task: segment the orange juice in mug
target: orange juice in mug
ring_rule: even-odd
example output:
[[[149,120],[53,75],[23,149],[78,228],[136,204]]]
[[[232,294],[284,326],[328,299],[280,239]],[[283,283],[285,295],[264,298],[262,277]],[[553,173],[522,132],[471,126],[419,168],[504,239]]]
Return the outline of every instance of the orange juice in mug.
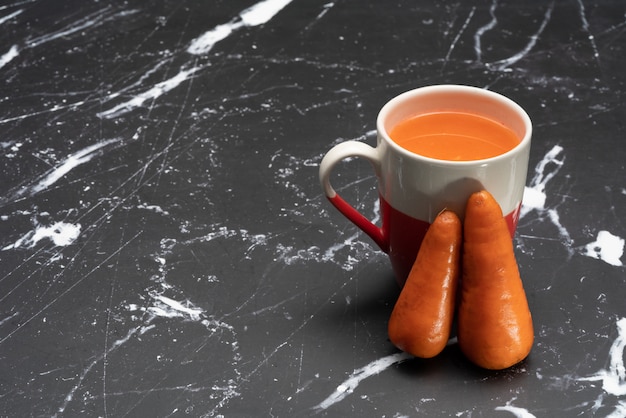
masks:
[[[516,229],[526,178],[532,130],[530,118],[520,106],[502,95],[475,87],[455,85],[439,85],[419,88],[399,95],[383,106],[377,118],[377,144],[375,148],[358,141],[347,141],[332,148],[324,157],[320,166],[320,181],[327,198],[337,209],[366,233],[389,257],[398,282],[402,286],[412,265],[426,230],[437,214],[444,208],[452,209],[463,219],[466,201],[471,193],[483,189],[488,190],[502,207],[512,236]],[[330,183],[330,176],[334,166],[347,157],[360,157],[369,160],[378,178],[382,220],[381,226],[375,225],[339,196]]]
[[[445,160],[460,161],[474,160],[490,158],[504,153],[514,148],[520,141],[513,131],[501,123],[476,114],[447,111],[418,115],[401,122],[392,128],[390,135],[391,139],[399,145],[411,152],[427,157]]]

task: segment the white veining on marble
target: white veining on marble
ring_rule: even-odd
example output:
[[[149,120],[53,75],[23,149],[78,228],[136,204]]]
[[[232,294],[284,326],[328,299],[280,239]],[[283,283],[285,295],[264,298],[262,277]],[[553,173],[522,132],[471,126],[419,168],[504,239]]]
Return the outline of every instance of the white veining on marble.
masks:
[[[117,117],[143,105],[147,101],[156,99],[177,87],[182,83],[190,79],[202,67],[193,67],[188,69],[182,69],[174,76],[166,80],[160,82],[143,92],[136,95],[130,99],[113,107],[110,109],[97,113],[98,117],[109,119]]]
[[[19,0],[13,3],[5,4],[0,6],[0,10],[3,10],[8,9],[14,7],[22,6],[26,4],[33,3],[37,2],[39,0],[23,0],[19,1]]]
[[[50,169],[33,183],[17,189],[6,196],[0,198],[0,206],[5,202],[10,202],[26,196],[31,197],[47,189],[53,185],[75,168],[92,160],[97,157],[101,156],[104,149],[112,145],[119,145],[122,139],[116,138],[114,139],[103,140],[71,154]]]
[[[185,318],[187,317],[191,320],[200,320],[201,316],[204,312],[204,310],[196,307],[188,300],[180,302],[164,296],[160,294],[151,295],[155,301],[153,305],[147,308],[147,311],[157,316],[166,317],[166,318],[181,317]]]
[[[594,375],[587,377],[582,377],[577,380],[582,381],[598,381],[602,382],[602,388],[608,394],[617,397],[626,396],[626,368],[624,359],[626,355],[626,316],[616,321],[616,325],[618,334],[611,346],[608,353],[609,359],[609,364],[607,369],[600,370]]]
[[[508,402],[507,405],[503,406],[496,407],[495,410],[498,411],[505,411],[509,412],[515,416],[517,418],[536,418],[536,416],[528,411],[527,409],[510,405]]]
[[[625,364],[626,352],[626,317],[622,317],[616,321],[616,325],[618,334],[609,349],[608,358],[608,367],[590,376],[576,378],[581,382],[601,382],[603,393],[598,396],[592,406],[592,412],[597,412],[602,406],[604,409],[613,408],[612,412],[604,416],[612,418],[622,418],[626,416],[626,382],[626,368]]]
[[[565,163],[565,155],[563,147],[559,145],[554,145],[537,164],[534,169],[534,174],[525,188],[520,216],[520,221],[531,213],[536,213],[539,218],[550,222],[558,231],[559,239],[562,243],[570,256],[574,254],[573,241],[569,232],[565,226],[561,222],[558,207],[561,202],[551,203],[551,205],[546,204],[547,200],[546,187],[549,182],[554,179]],[[520,239],[534,239],[539,238],[534,236],[519,234]]]
[[[365,246],[374,251],[375,251],[373,247],[369,247],[367,243],[362,241],[362,234],[360,231],[356,231],[351,235],[343,239],[343,241],[329,247],[321,256],[321,260],[334,263],[340,266],[344,271],[352,271],[357,264],[362,261],[362,257],[357,256],[361,251],[357,250]],[[374,215],[371,220],[375,225],[380,219],[380,205],[378,200],[373,202],[374,211]],[[355,256],[350,255],[339,258],[336,256],[345,249],[350,250],[350,254],[355,253]]]
[[[354,392],[361,382],[365,379],[378,374],[394,365],[413,358],[410,354],[402,352],[401,353],[393,354],[373,361],[358,369],[355,369],[345,381],[338,385],[334,392],[330,394],[327,398],[314,407],[314,410],[319,411],[324,410],[341,401]]]
[[[242,11],[236,18],[227,23],[219,25],[201,35],[193,40],[187,48],[188,53],[196,55],[203,55],[208,53],[216,43],[223,40],[229,36],[235,31],[241,28],[261,25],[266,23],[271,19],[293,0],[263,0]]]
[[[140,204],[135,207],[138,209],[142,209],[156,213],[160,214],[164,216],[169,216],[170,214],[169,212],[158,205]]]
[[[548,151],[540,162],[534,167],[534,175],[530,181],[529,186],[525,187],[522,208],[520,212],[520,219],[533,210],[541,212],[546,210],[545,204],[546,202],[546,184],[555,177],[564,164],[565,158],[563,152],[563,146],[555,145]]]
[[[593,258],[599,259],[613,266],[623,266],[623,262],[620,260],[624,252],[625,242],[624,238],[614,235],[608,231],[602,230],[598,232],[596,240],[584,246],[581,250],[581,254]]]
[[[501,71],[506,70],[529,54],[536,44],[551,18],[551,16],[554,6],[554,0],[545,11],[544,18],[536,32],[530,36],[530,40],[522,50],[515,54],[507,58],[486,64],[488,68],[494,68]]]
[[[366,245],[362,240],[362,235],[360,231],[356,231],[351,235],[340,242],[328,248],[321,257],[323,261],[336,263],[341,266],[341,268],[347,271],[353,270],[355,265],[362,259],[359,257],[349,255],[347,258],[338,260],[336,255],[344,249],[349,249],[353,250]],[[371,218],[371,222],[375,224],[380,221],[380,202],[376,199],[373,203],[374,216]]]
[[[487,32],[495,28],[498,22],[495,13],[497,6],[497,0],[492,0],[492,3],[489,9],[491,20],[476,31],[474,35],[474,50],[476,57],[477,62],[482,62],[482,36]]]
[[[220,317],[212,315],[192,301],[192,297],[184,295],[182,289],[176,285],[176,266],[169,263],[170,257],[178,251],[184,250],[187,246],[201,242],[209,242],[216,239],[235,236],[237,233],[226,228],[219,228],[214,232],[182,242],[171,239],[163,239],[158,253],[153,255],[158,271],[149,280],[154,284],[145,290],[146,294],[139,297],[143,302],[125,304],[125,309],[130,312],[135,321],[142,322],[138,328],[141,334],[159,335],[165,326],[169,327],[176,323],[198,325],[204,330],[203,338],[207,341],[218,340],[230,355],[230,372],[212,382],[211,386],[198,388],[191,387],[169,388],[178,391],[201,391],[214,401],[212,409],[206,412],[206,416],[212,416],[228,404],[231,400],[240,396],[239,386],[243,377],[238,367],[241,357],[237,335],[233,326],[225,321],[226,314]],[[247,231],[239,232],[247,236]],[[138,311],[143,314],[137,316]],[[114,396],[114,392],[107,395]]]
[[[554,8],[554,2],[552,2],[546,10],[544,14],[544,18],[535,33],[531,35],[529,40],[522,50],[511,56],[494,62],[485,63],[486,67],[500,71],[504,71],[528,55],[532,51],[551,18],[551,15]],[[497,27],[498,23],[497,14],[498,1],[493,0],[489,10],[491,20],[486,24],[479,28],[474,35],[474,51],[478,62],[482,62],[482,56],[483,52],[482,39],[483,35],[489,31]]]
[[[315,260],[335,265],[346,271],[353,271],[358,265],[375,257],[385,258],[381,250],[368,239],[363,239],[363,233],[356,228],[352,228],[334,244],[322,249],[316,245],[298,248],[297,246],[278,243],[275,247],[276,260],[281,261],[287,265]],[[297,219],[302,218],[305,223],[310,219],[320,219],[319,196],[314,198],[309,196],[304,185],[297,181],[302,172],[318,168],[323,154],[304,159],[295,157],[281,149],[272,155],[268,167],[274,169],[275,173],[276,183],[292,196],[294,203],[291,207],[282,208],[281,216],[289,216]],[[372,186],[371,195],[373,199],[364,199],[357,203],[357,208],[375,224],[379,223],[381,219],[380,206],[376,193],[374,172],[368,170],[362,178],[336,186],[338,192],[354,187],[363,187],[363,183],[368,183]],[[376,135],[376,130],[370,130],[360,137],[349,139],[362,141],[368,138],[373,139]],[[325,212],[330,210],[326,201],[321,209]],[[332,144],[340,143],[347,139],[337,138]]]
[[[615,409],[608,415],[604,418],[622,418],[626,417],[626,401],[624,401],[620,400],[615,407]]]
[[[242,26],[241,24],[237,25],[234,23],[229,23],[216,26],[211,30],[206,32],[199,37],[193,40],[187,50],[191,54],[205,54],[209,52],[215,44],[229,36],[237,26]]]
[[[5,16],[1,17],[0,18],[0,25],[13,18],[14,17],[18,16],[20,14],[25,10],[23,9],[19,9]]]
[[[598,231],[596,240],[576,249],[572,247],[572,240],[569,231],[562,225],[556,205],[546,208],[546,186],[558,173],[565,164],[564,148],[559,145],[555,145],[546,153],[544,157],[534,168],[534,175],[525,189],[522,207],[520,214],[520,220],[532,212],[536,212],[541,217],[548,220],[558,229],[560,238],[571,255],[576,251],[582,255],[601,260],[613,266],[623,266],[622,258],[625,244],[625,239],[605,230]],[[533,238],[522,234],[520,238]]]
[[[292,265],[296,262],[305,262],[311,260],[316,260],[335,265],[346,271],[353,271],[355,267],[367,259],[372,257],[374,253],[382,254],[379,248],[364,239],[361,231],[356,230],[346,237],[342,237],[340,241],[335,244],[328,247],[323,251],[317,246],[298,249],[292,246],[285,246],[281,244],[276,248],[279,260],[281,260],[288,265]],[[372,203],[374,214],[371,219],[374,224],[380,220],[379,202],[377,200]]]
[[[40,299],[11,301],[18,292],[0,296],[21,309],[2,312],[1,326],[9,332],[0,339],[9,353],[28,331],[49,332],[53,311],[72,297],[84,296],[81,283],[94,290],[92,277],[111,286],[111,296],[95,294],[90,309],[107,308],[111,326],[100,327],[104,315],[92,314],[95,342],[85,343],[75,365],[53,360],[41,370],[34,368],[24,393],[42,393],[55,378],[52,405],[62,416],[87,407],[105,416],[137,413],[156,396],[171,393],[178,398],[164,414],[227,416],[236,397],[246,402],[258,381],[267,381],[265,372],[286,359],[298,372],[275,384],[280,396],[290,384],[296,404],[318,378],[310,370],[312,359],[311,328],[337,299],[356,310],[358,295],[345,292],[345,282],[332,287],[339,290],[324,301],[300,280],[298,273],[310,267],[346,274],[385,257],[355,232],[325,226],[319,196],[302,178],[315,171],[319,148],[289,152],[280,121],[312,114],[341,114],[353,98],[361,105],[389,86],[400,87],[407,76],[414,83],[443,61],[445,66],[457,53],[472,57],[471,27],[480,26],[473,39],[478,63],[497,48],[482,35],[507,32],[506,19],[513,8],[498,1],[488,2],[475,5],[444,4],[439,8],[456,22],[456,37],[432,40],[440,45],[435,58],[419,59],[422,70],[416,78],[410,67],[385,74],[386,61],[360,62],[350,49],[330,62],[316,52],[283,50],[268,58],[261,47],[249,57],[237,47],[233,35],[273,20],[293,0],[251,0],[252,6],[200,36],[192,7],[159,7],[159,17],[151,10],[119,10],[97,2],[84,10],[52,15],[47,26],[29,20],[36,10],[20,9],[0,18],[17,36],[7,36],[0,57],[3,80],[25,88],[25,78],[44,70],[49,79],[24,90],[13,109],[9,93],[0,99],[7,110],[0,118],[6,136],[0,144],[8,171],[36,159],[47,164],[42,175],[22,177],[0,198],[1,218],[7,228],[17,213],[37,220],[53,192],[68,192],[68,197],[46,225],[36,223],[31,232],[13,231],[4,257],[20,259],[3,280],[14,288],[36,283]],[[223,141],[237,151],[249,132],[235,125],[252,115],[267,126],[267,137],[252,158],[260,158],[267,185],[286,195],[270,204],[280,219],[263,218],[263,225],[223,206],[221,197],[241,186],[241,179],[233,179],[229,190],[217,190],[218,176],[227,176],[231,156],[196,146],[200,141]],[[510,29],[521,43],[485,66],[503,72],[495,78],[468,73],[471,80],[494,83],[513,74],[512,82],[530,87],[533,75],[513,68],[531,54],[557,53],[539,38],[553,27],[564,6],[553,3],[537,10],[531,25]],[[570,233],[562,224],[560,195],[546,191],[565,162],[565,150],[557,145],[541,161],[524,197],[522,216],[527,222],[544,221],[556,227],[565,247],[571,249]],[[623,242],[619,225],[596,225],[594,241],[573,250],[615,266],[622,266]],[[363,381],[404,360],[400,354],[382,358],[354,371],[316,409],[322,412],[356,392]],[[145,381],[130,389],[119,382],[116,353],[132,367],[131,360],[162,345],[159,355],[143,372],[163,375],[163,382]],[[618,44],[622,22],[605,32],[589,5],[589,20],[582,0],[577,0],[581,18],[574,23],[588,38],[595,57],[608,48],[607,34]],[[293,327],[283,334],[268,335],[260,349],[238,346],[252,339],[237,332],[242,324],[286,318],[274,328]],[[332,2],[313,12],[294,35],[299,43],[309,42],[327,28],[314,27],[335,6],[335,20],[347,12],[346,3]],[[148,39],[121,51],[104,49],[127,22],[131,33],[149,33]],[[201,83],[219,83],[229,71],[244,74],[240,84],[212,95],[194,92]],[[100,158],[106,151],[124,146],[127,141],[102,139],[111,132],[137,141],[132,157],[116,155],[109,161]],[[604,375],[593,376],[615,394],[624,384],[624,375],[612,363]],[[274,297],[262,292],[285,279],[285,275],[300,288],[290,294]],[[360,73],[378,77],[380,91],[361,97]],[[198,361],[198,375],[185,375],[188,385],[176,381],[177,366]],[[332,234],[338,243],[324,251],[307,232]],[[229,36],[235,45],[229,55],[205,56]],[[531,418],[528,410],[506,403],[495,411]],[[197,158],[210,165],[200,180],[188,164]],[[245,275],[259,288],[239,289],[228,281]],[[223,361],[226,366],[207,377],[202,361]],[[298,69],[306,64],[321,79],[298,79]],[[42,158],[45,148],[56,154],[71,152],[57,142],[63,140],[82,151]],[[361,42],[360,34],[350,32],[356,21],[346,21],[346,41]],[[217,300],[236,288],[236,307]],[[626,333],[621,332],[610,353],[623,352]],[[279,397],[270,413],[290,415]],[[374,404],[376,398],[368,393],[348,401]],[[232,124],[232,138],[221,137],[220,124]],[[611,417],[624,416],[626,407],[620,398]],[[85,119],[78,136],[60,139]],[[211,344],[227,347],[221,357],[214,357]],[[165,110],[176,107],[173,113],[149,112],[161,102]],[[104,174],[109,168],[129,176],[122,179]],[[456,416],[487,413],[477,406]],[[127,114],[141,107],[149,111],[135,119]],[[586,42],[572,32],[572,47]],[[122,411],[113,398],[137,410]],[[0,9],[21,6],[34,1],[17,1]],[[377,201],[371,219],[380,222]],[[166,38],[165,31],[175,32],[176,43]],[[165,366],[165,359],[180,354],[176,361]],[[347,283],[356,284],[359,276],[352,273]],[[198,294],[190,283],[206,285]],[[190,25],[168,26],[170,19]],[[135,123],[148,126],[140,135]],[[442,17],[433,12],[429,25]],[[302,19],[307,8],[292,14]],[[249,159],[252,146],[240,155]],[[24,129],[28,117],[37,122]],[[155,219],[159,229],[147,228]],[[184,335],[184,347],[175,344]],[[366,201],[364,213],[373,212]],[[271,79],[280,73],[286,80]],[[538,89],[529,95],[547,93]],[[320,306],[305,306],[313,300]],[[524,16],[534,13],[525,7]],[[15,394],[3,392],[8,400]]]
[[[30,39],[25,42],[24,48],[34,48],[46,43],[67,37],[71,35],[79,34],[88,29],[92,29],[105,23],[115,21],[117,18],[138,12],[138,10],[125,10],[120,13],[110,13],[110,6],[105,8],[78,20],[56,31]],[[21,50],[17,45],[13,45],[10,50],[0,57],[0,69],[14,59],[20,54]],[[0,19],[0,24],[21,14],[23,9],[14,12]]]
[[[6,53],[1,56],[0,57],[0,68],[4,67],[6,65],[12,60],[19,55],[19,50],[17,45],[13,45]]]
[[[263,0],[251,6],[240,13],[240,17],[246,26],[256,26],[267,23],[270,20],[286,6],[294,0]]]
[[[48,188],[75,168],[90,161],[95,157],[101,155],[97,152],[109,145],[119,143],[121,140],[117,138],[115,139],[103,140],[87,147],[68,156],[57,166],[50,170],[44,178],[36,184],[30,187],[29,193],[34,194],[42,191]]]
[[[45,225],[35,222],[35,229],[30,231],[15,242],[2,248],[3,251],[19,248],[34,248],[41,240],[50,240],[56,246],[64,247],[72,244],[79,237],[81,229],[81,225],[60,221],[50,225]]]
[[[444,59],[444,66],[449,60],[452,53],[460,39],[470,22],[475,12],[476,8],[474,5],[471,9],[468,15],[461,28],[456,35],[447,51],[446,55]],[[477,44],[476,48],[480,50],[480,42],[479,35],[480,29],[477,33]]]
[[[583,29],[588,35],[589,42],[591,46],[597,63],[599,64],[599,60],[600,56],[597,44],[596,45],[595,36],[591,32],[590,26],[586,16],[586,12],[584,4],[582,0],[577,0],[578,5],[579,7],[581,20]]]

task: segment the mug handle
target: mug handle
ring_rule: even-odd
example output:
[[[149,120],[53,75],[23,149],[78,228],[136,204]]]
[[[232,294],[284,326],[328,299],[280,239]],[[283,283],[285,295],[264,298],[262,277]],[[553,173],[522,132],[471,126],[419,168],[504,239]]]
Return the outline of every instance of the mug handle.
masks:
[[[336,164],[349,157],[360,157],[369,161],[372,165],[378,177],[380,174],[380,157],[377,149],[358,141],[351,140],[339,144],[332,148],[323,158],[320,164],[319,173],[319,179],[325,194],[328,199],[335,208],[364,232],[386,253],[390,252],[388,240],[383,233],[383,229],[375,225],[367,218],[342,198],[336,192],[330,183],[330,176],[332,171]]]

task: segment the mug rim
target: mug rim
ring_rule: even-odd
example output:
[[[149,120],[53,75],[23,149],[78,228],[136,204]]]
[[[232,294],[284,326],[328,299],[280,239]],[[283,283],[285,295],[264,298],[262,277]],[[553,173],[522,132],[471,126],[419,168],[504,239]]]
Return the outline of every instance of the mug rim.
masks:
[[[424,161],[430,164],[463,167],[482,165],[508,158],[512,155],[518,153],[530,144],[532,133],[532,123],[528,114],[521,106],[511,99],[499,93],[482,88],[467,85],[441,84],[420,87],[403,92],[386,102],[379,112],[377,118],[377,129],[378,137],[384,139],[387,144],[397,152],[411,159]],[[399,104],[412,100],[416,100],[421,96],[434,93],[448,94],[453,93],[472,94],[480,96],[503,105],[518,116],[524,127],[524,134],[517,145],[504,153],[488,158],[472,160],[446,160],[429,157],[409,151],[396,143],[390,136],[385,127],[385,122]]]

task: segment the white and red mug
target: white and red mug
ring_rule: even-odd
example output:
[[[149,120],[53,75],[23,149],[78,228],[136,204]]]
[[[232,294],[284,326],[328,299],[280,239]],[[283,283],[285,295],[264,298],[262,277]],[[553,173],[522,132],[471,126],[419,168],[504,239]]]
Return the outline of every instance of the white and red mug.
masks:
[[[457,85],[435,85],[408,91],[392,99],[383,106],[377,117],[377,144],[375,148],[358,141],[347,141],[335,146],[324,156],[319,169],[320,182],[328,199],[339,211],[368,235],[389,256],[398,284],[403,284],[412,266],[426,230],[439,212],[445,208],[452,210],[463,219],[466,202],[471,193],[484,189],[490,192],[503,209],[512,237],[517,226],[526,180],[532,130],[530,118],[518,104],[499,94],[480,88]],[[425,157],[402,148],[391,139],[389,133],[394,126],[408,118],[423,114],[448,111],[475,114],[499,122],[513,131],[520,141],[513,149],[491,158],[466,161],[443,160]],[[338,195],[330,183],[331,172],[336,164],[349,157],[360,157],[370,161],[378,179],[382,223],[379,228]]]

